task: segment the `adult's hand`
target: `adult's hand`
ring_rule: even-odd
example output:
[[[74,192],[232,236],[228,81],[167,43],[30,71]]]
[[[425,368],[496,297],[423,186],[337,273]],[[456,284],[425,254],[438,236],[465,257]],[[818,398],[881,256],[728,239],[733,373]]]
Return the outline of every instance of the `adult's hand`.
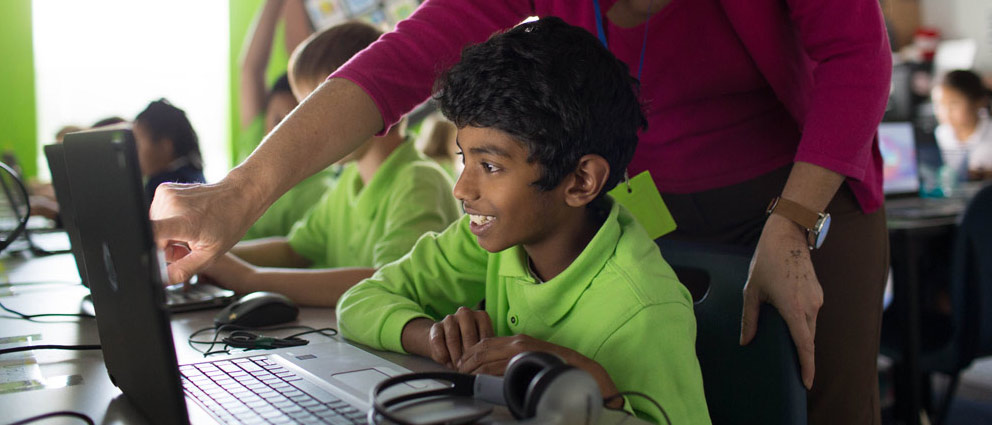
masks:
[[[228,179],[216,184],[162,184],[157,189],[151,207],[150,214],[157,242],[165,251],[170,283],[184,282],[211,263],[214,259],[228,251],[244,234],[258,216],[251,206],[243,204],[247,198],[239,186]],[[189,251],[167,248],[178,243],[188,245]]]
[[[300,181],[344,157],[382,128],[382,119],[372,99],[358,86],[350,81],[335,78],[327,81],[308,97],[275,128],[245,162],[234,169],[220,183],[200,185],[163,184],[157,189],[150,213],[159,246],[164,247],[177,242],[187,244],[191,251],[186,257],[169,259],[174,261],[168,266],[169,279],[173,283],[183,281],[209,264],[212,260],[232,247],[270,204]]]
[[[745,346],[755,337],[761,302],[768,302],[775,306],[786,323],[798,352],[803,381],[807,389],[811,389],[815,373],[814,348],[817,315],[823,303],[823,291],[816,276],[810,257],[805,231],[793,222],[777,214],[771,214],[765,223],[751,265],[748,279],[743,292],[743,306],[740,343]],[[824,211],[843,181],[844,176],[820,166],[804,162],[795,162],[781,196],[814,211]]]
[[[741,336],[740,343],[745,346],[755,337],[761,302],[768,302],[775,306],[785,321],[798,351],[803,381],[808,390],[812,387],[815,372],[814,361],[814,344],[817,314],[823,303],[823,292],[811,263],[810,254],[803,230],[786,218],[773,214],[768,219],[760,237],[751,265],[749,277],[744,289]]]

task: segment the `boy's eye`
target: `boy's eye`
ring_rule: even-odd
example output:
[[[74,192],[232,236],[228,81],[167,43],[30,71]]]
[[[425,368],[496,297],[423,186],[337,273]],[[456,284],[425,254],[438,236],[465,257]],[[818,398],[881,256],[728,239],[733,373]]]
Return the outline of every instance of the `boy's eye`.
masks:
[[[489,173],[493,173],[499,170],[499,168],[487,162],[482,162],[481,165],[485,171]]]
[[[463,166],[465,163],[465,158],[462,150],[458,150],[455,154],[455,155],[459,156],[462,164]]]

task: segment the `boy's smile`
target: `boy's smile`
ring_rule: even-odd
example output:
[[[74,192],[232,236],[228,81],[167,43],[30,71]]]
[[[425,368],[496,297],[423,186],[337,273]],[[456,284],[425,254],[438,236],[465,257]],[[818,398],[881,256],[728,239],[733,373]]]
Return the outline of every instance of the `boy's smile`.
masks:
[[[541,166],[536,162],[528,162],[528,150],[506,133],[492,128],[480,128],[467,126],[458,130],[458,141],[465,167],[454,188],[454,194],[462,203],[471,220],[470,228],[483,248],[491,252],[498,252],[518,244],[539,245],[553,235],[562,223],[560,219],[566,207],[559,189],[544,192],[532,184],[541,177]]]

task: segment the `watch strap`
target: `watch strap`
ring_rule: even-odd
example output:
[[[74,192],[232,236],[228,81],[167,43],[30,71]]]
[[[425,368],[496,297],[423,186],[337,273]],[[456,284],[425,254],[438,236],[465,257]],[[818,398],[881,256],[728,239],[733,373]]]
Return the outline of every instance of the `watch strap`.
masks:
[[[798,224],[808,230],[816,229],[817,224],[821,215],[805,207],[800,204],[781,197],[776,197],[771,202],[767,211],[768,214],[776,213]]]

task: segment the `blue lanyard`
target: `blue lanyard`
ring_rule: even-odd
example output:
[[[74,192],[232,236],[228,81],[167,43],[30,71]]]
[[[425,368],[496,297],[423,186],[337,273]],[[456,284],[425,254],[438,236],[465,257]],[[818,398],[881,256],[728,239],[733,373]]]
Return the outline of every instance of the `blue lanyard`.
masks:
[[[609,49],[605,33],[599,0],[593,0],[594,5],[595,19],[597,30],[597,35],[599,39],[606,48]],[[650,21],[650,17],[645,22],[644,33],[642,41],[642,47],[640,55],[640,60],[638,68],[637,77],[638,81],[640,81],[642,72],[646,48],[646,42],[648,31],[648,25]]]

